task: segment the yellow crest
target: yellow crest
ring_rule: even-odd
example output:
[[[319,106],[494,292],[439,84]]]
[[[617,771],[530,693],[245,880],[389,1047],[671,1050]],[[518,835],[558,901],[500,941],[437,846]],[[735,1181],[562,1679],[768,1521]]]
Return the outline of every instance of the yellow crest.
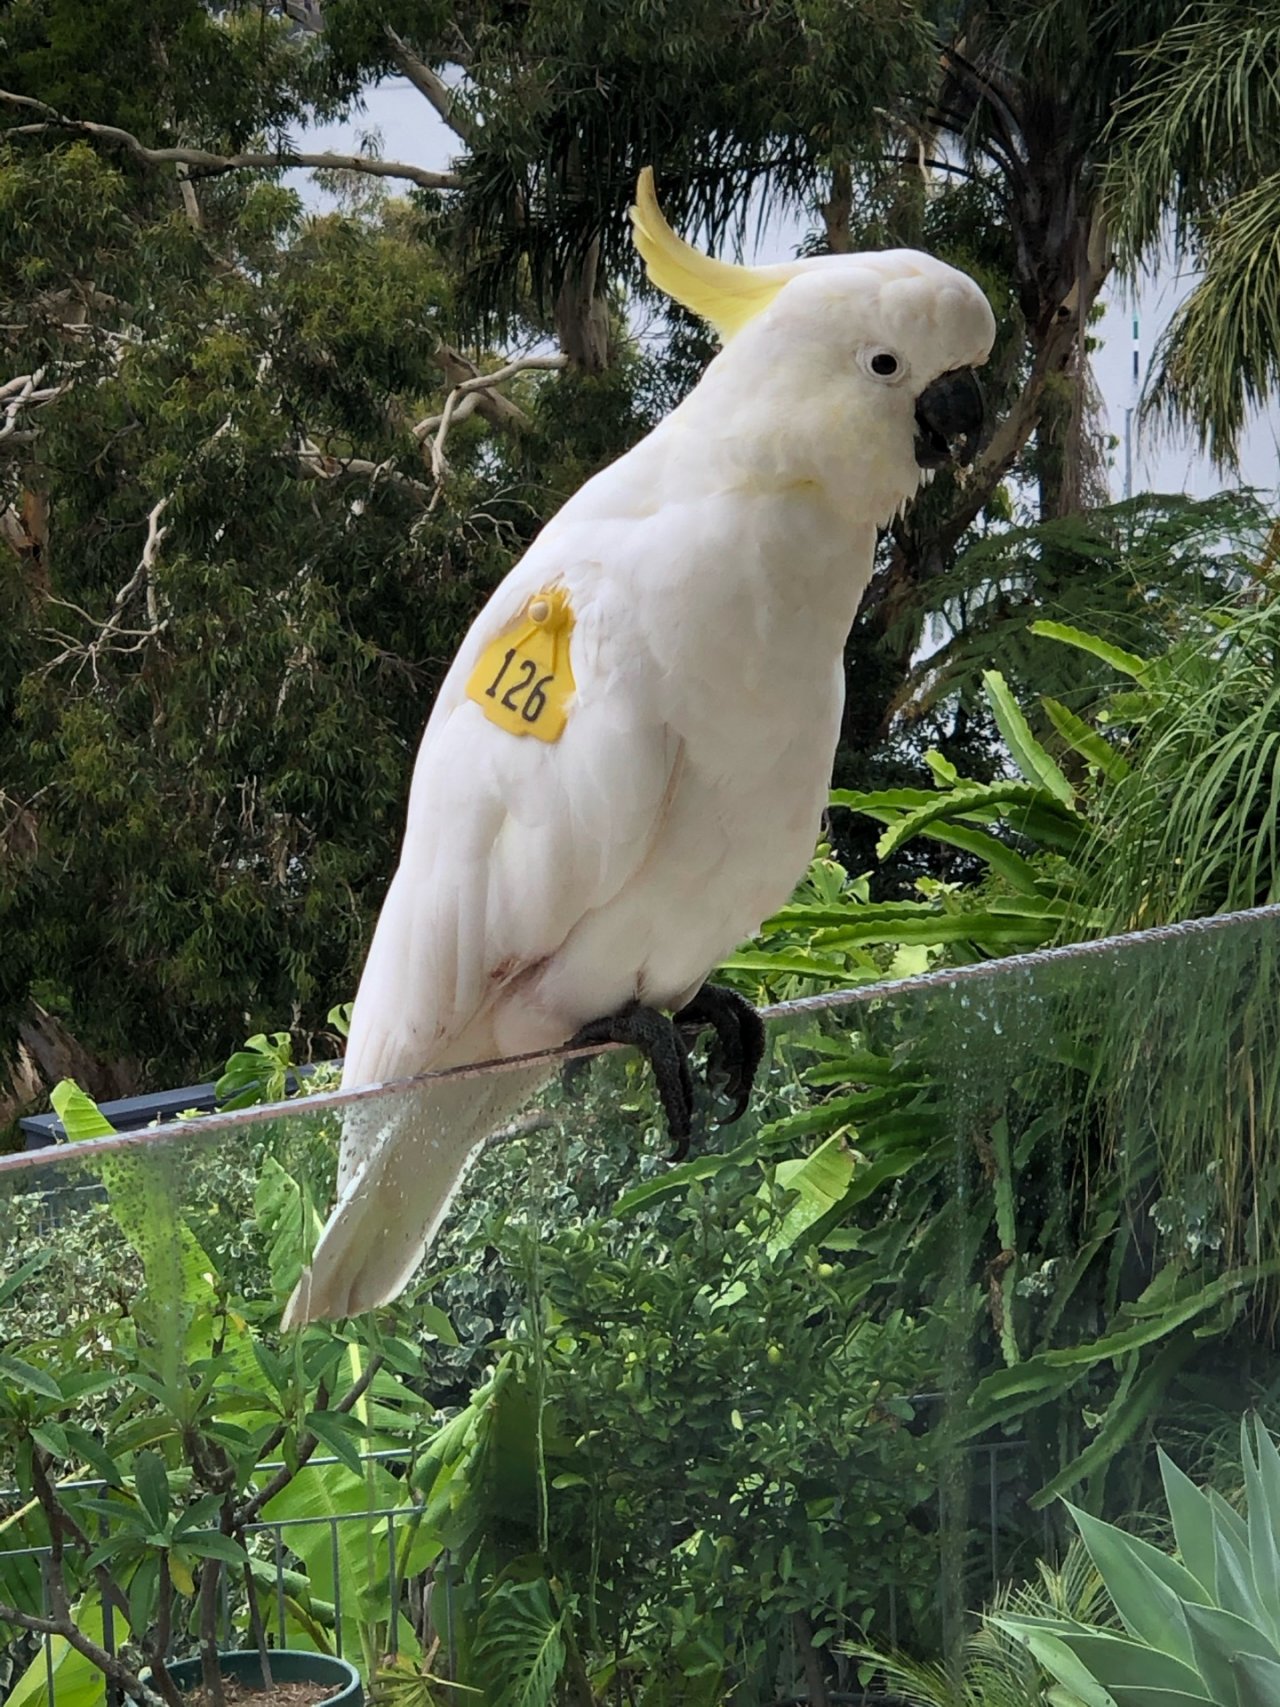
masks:
[[[719,261],[690,246],[670,228],[657,202],[652,169],[646,166],[639,175],[635,205],[631,210],[634,243],[644,261],[649,278],[655,286],[709,323],[725,343],[767,306],[792,275],[792,267],[752,268]]]

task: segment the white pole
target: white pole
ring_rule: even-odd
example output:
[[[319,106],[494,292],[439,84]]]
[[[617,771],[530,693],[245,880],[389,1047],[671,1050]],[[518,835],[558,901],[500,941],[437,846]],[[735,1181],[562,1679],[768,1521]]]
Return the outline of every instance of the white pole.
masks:
[[[1123,494],[1126,501],[1132,497],[1133,485],[1134,423],[1136,419],[1140,388],[1140,347],[1138,314],[1135,308],[1132,320],[1131,394],[1129,404],[1125,410],[1124,449],[1124,483]]]

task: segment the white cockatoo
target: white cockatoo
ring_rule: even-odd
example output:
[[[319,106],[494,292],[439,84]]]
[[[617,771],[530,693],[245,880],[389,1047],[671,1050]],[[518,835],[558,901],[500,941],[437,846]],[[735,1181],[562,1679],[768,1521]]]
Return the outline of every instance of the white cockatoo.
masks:
[[[437,696],[415,765],[404,845],[358,988],[343,1075],[344,1089],[560,1046],[573,1038],[636,1040],[650,1053],[676,1137],[687,1132],[688,1082],[682,1047],[662,1047],[666,1012],[715,1026],[727,1054],[759,1055],[758,1021],[744,1002],[697,1000],[709,972],[788,897],[811,858],[827,793],[844,698],[843,647],[872,570],[877,531],[919,487],[924,471],[974,455],[983,407],[973,368],[987,360],[996,328],[988,301],[971,278],[925,253],[905,250],[823,257],[757,268],[723,264],[686,245],[665,223],[646,170],[633,213],[635,239],[653,284],[709,322],[724,345],[692,393],[637,446],[590,480],[552,519],[476,618]],[[285,1312],[285,1326],[351,1315],[395,1298],[418,1265],[475,1153],[550,1073],[540,1065],[435,1082],[400,1097],[353,1102],[345,1115],[335,1207]],[[755,1062],[748,1059],[731,1087],[742,1105]]]

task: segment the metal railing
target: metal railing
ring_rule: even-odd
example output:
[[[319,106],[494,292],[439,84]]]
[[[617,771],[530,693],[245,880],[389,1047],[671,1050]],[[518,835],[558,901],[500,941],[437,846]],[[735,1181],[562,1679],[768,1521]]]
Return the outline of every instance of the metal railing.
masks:
[[[289,1541],[302,1530],[327,1526],[334,1593],[331,1617],[314,1620],[333,1635],[330,1650],[339,1657],[362,1658],[345,1654],[341,1533],[355,1525],[387,1527],[377,1540],[386,1562],[385,1597],[386,1619],[379,1656],[395,1658],[400,1650],[400,1619],[405,1618],[424,1651],[438,1635],[443,1651],[437,1670],[455,1677],[457,1658],[452,1599],[453,1556],[445,1550],[421,1574],[401,1577],[398,1542],[423,1519],[424,1507],[411,1501],[401,1505],[304,1517],[265,1518],[245,1527],[246,1539],[265,1538],[267,1557],[255,1556],[273,1572],[273,1582],[261,1594],[262,1618],[269,1647],[290,1645],[289,1579],[299,1555]],[[981,1596],[996,1589],[1003,1569],[999,1510],[1000,1462],[1023,1448],[1017,1439],[970,1443],[962,1454],[969,1462],[966,1585]],[[27,1651],[6,1680],[0,1673],[0,1707],[5,1703],[15,1680],[42,1650],[45,1671],[43,1707],[57,1707],[58,1689],[53,1636],[21,1636],[11,1645]],[[51,1591],[52,1551],[46,1546],[0,1549],[0,1566],[28,1561],[40,1571],[41,1616],[51,1616],[55,1602]],[[220,1593],[218,1641],[221,1652],[250,1644],[241,1641],[230,1585],[224,1572]],[[180,1620],[174,1620],[170,1659],[184,1658],[196,1651],[195,1636],[183,1636]],[[111,1606],[103,1604],[103,1648],[114,1657],[121,1651]],[[898,1645],[899,1613],[896,1591],[890,1586],[886,1607],[888,1645]],[[88,1479],[59,1485],[62,1489],[100,1494],[107,1484]],[[404,1461],[403,1450],[362,1453],[362,1462]],[[129,1707],[114,1685],[106,1684],[106,1707]],[[17,1489],[0,1490],[0,1513],[23,1497]],[[298,1473],[339,1463],[337,1458],[316,1456]],[[1045,1552],[1053,1551],[1045,1514]],[[943,1495],[939,1492],[939,1524],[945,1524]],[[258,1467],[269,1473],[281,1466],[272,1462]],[[986,1505],[985,1513],[973,1508],[978,1500]]]

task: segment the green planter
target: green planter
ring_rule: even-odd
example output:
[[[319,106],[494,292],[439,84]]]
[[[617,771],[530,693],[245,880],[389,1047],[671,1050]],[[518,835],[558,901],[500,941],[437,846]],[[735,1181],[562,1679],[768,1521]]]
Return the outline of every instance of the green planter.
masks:
[[[363,1707],[364,1698],[360,1675],[350,1663],[337,1657],[300,1650],[274,1649],[269,1652],[272,1680],[281,1683],[314,1683],[317,1687],[317,1703],[323,1692],[339,1686],[337,1692],[325,1699],[323,1707]],[[262,1688],[263,1684],[259,1652],[255,1649],[219,1653],[219,1665],[224,1677],[237,1679],[250,1687]],[[177,1689],[183,1693],[202,1685],[201,1659],[195,1657],[170,1663],[167,1669]]]

